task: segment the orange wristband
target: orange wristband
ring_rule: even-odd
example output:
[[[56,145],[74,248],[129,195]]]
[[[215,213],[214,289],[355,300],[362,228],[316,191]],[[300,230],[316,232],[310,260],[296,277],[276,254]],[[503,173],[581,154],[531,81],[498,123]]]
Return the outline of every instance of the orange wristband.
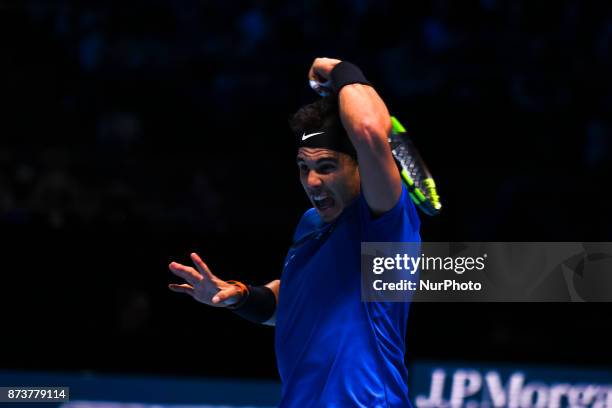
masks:
[[[234,304],[227,306],[227,308],[231,310],[239,308],[246,300],[248,296],[249,292],[249,290],[247,286],[241,282],[234,280],[229,280],[225,282],[239,288],[241,294],[241,298]]]

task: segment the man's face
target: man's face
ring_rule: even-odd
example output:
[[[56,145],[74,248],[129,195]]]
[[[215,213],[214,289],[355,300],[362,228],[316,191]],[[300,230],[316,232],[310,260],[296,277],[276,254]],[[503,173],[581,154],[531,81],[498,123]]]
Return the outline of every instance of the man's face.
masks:
[[[330,222],[337,218],[348,205],[358,196],[360,189],[360,178],[357,164],[349,155],[324,148],[307,148],[303,147],[298,150],[297,161],[301,182],[311,202],[324,222]]]

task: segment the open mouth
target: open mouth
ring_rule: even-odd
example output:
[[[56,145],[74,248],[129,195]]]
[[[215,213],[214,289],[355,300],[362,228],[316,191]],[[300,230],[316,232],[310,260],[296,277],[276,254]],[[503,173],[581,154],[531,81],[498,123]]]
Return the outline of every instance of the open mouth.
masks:
[[[314,195],[316,196],[312,196],[313,202],[315,206],[319,211],[323,211],[329,208],[333,207],[333,206],[335,202],[333,198],[327,195]]]

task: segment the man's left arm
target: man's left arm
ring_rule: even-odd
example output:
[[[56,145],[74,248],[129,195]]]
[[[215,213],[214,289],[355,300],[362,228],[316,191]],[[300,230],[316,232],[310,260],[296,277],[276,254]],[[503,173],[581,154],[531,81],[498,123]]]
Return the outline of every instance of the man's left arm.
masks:
[[[388,143],[388,137],[391,130],[391,124],[390,115],[383,101],[372,86],[360,83],[351,83],[344,85],[346,81],[350,82],[352,75],[357,81],[360,71],[355,66],[341,68],[343,73],[340,78],[336,78],[333,71],[341,61],[327,58],[316,58],[309,73],[309,78],[324,82],[332,78],[336,80],[332,86],[342,86],[337,90],[341,121],[357,153],[361,182],[362,193],[369,207],[374,215],[379,215],[388,211],[398,202],[402,190],[401,180]]]

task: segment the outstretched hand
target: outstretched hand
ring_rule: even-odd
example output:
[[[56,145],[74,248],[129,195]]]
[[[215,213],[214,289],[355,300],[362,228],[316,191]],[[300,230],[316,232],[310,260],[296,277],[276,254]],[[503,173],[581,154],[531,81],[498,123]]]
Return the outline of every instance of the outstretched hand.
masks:
[[[196,300],[211,306],[220,307],[226,307],[234,304],[238,302],[244,294],[239,287],[226,282],[213,275],[207,266],[196,253],[192,253],[190,257],[197,269],[174,262],[169,264],[170,271],[179,277],[184,279],[187,283],[179,284],[172,283],[168,285],[169,289],[175,292],[185,293],[191,296]]]

